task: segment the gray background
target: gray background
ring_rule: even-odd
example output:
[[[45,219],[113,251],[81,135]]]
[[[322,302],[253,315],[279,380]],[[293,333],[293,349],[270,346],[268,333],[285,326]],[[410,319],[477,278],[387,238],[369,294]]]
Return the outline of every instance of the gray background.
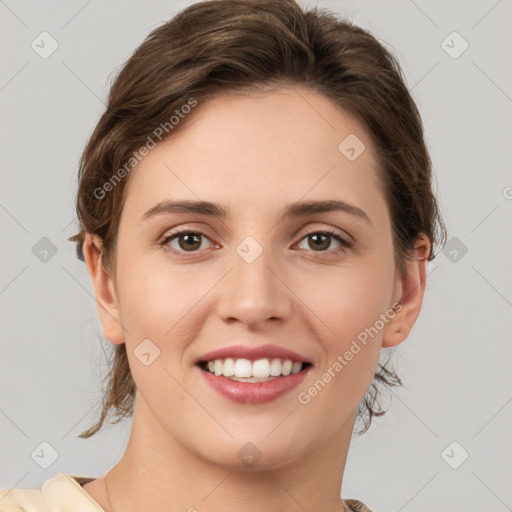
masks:
[[[512,365],[510,336],[512,304],[511,260],[512,248],[512,143],[511,1],[335,1],[308,2],[333,9],[368,29],[391,48],[403,66],[407,82],[422,113],[435,170],[437,188],[449,234],[448,248],[431,263],[423,311],[408,340],[397,350],[398,369],[407,387],[393,394],[390,413],[375,421],[368,434],[353,440],[344,480],[344,497],[359,497],[377,511],[512,511],[512,439]],[[150,1],[129,2],[0,0],[1,43],[0,96],[1,120],[0,255],[1,259],[0,296],[1,317],[0,488],[36,488],[58,472],[96,477],[105,473],[122,455],[129,435],[130,421],[107,429],[86,441],[75,436],[91,424],[110,343],[103,338],[86,266],[75,258],[74,245],[65,240],[77,230],[73,206],[78,158],[104,107],[110,78],[148,33],[190,2]],[[48,59],[41,58],[30,46],[46,30],[60,45]],[[45,441],[57,451],[57,459],[45,470],[30,456]],[[40,239],[49,238],[58,251],[41,262]],[[455,59],[465,43],[451,32],[457,31],[470,47]]]

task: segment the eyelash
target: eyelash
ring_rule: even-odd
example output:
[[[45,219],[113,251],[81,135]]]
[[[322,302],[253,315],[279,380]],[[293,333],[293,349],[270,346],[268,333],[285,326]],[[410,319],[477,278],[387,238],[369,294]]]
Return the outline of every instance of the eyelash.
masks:
[[[160,244],[165,250],[179,257],[192,257],[200,251],[192,251],[188,252],[184,251],[178,251],[170,247],[167,243],[183,234],[191,234],[203,236],[209,240],[209,237],[200,231],[186,230],[180,230],[172,232],[161,241]],[[342,247],[328,251],[309,251],[315,253],[325,253],[338,254],[352,247],[352,242],[347,241],[334,231],[328,230],[320,230],[307,233],[301,238],[301,241],[313,235],[317,234],[330,236],[340,243]]]

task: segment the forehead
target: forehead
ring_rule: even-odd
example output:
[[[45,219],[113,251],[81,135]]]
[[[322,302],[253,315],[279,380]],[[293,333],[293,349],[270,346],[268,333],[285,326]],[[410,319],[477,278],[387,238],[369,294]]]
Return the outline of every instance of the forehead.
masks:
[[[304,88],[294,87],[250,95],[227,95],[200,101],[175,132],[149,152],[130,174],[126,195],[125,208],[137,213],[139,220],[146,210],[165,199],[200,199],[229,205],[236,209],[254,213],[261,212],[273,204],[293,203],[299,200],[328,199],[345,199],[379,216],[378,208],[385,208],[384,198],[379,184],[374,149],[364,126],[322,94]]]

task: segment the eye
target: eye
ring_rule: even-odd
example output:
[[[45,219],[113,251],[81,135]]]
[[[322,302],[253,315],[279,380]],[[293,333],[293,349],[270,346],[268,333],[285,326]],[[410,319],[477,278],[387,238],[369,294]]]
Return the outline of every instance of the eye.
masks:
[[[205,249],[202,243],[202,238],[210,239],[203,233],[195,231],[185,230],[173,232],[164,238],[160,244],[167,250],[179,256],[187,257],[187,253],[196,253],[198,250]],[[174,247],[170,242],[175,242]]]
[[[302,240],[309,240],[308,244],[312,247],[313,252],[330,252],[335,253],[342,252],[346,249],[351,247],[352,243],[343,238],[334,231],[327,230],[325,231],[316,231],[308,233]],[[325,250],[329,248],[333,239],[339,243],[340,247],[334,249],[329,251]]]
[[[160,243],[166,250],[178,256],[183,257],[193,256],[201,250],[205,250],[209,244],[203,245],[204,239],[211,241],[205,234],[199,231],[182,230],[172,232],[163,239]],[[337,254],[344,251],[352,246],[352,243],[342,237],[336,232],[328,230],[322,231],[313,231],[305,235],[301,240],[309,240],[309,244],[311,252],[324,252]],[[339,243],[339,247],[329,250],[333,240]]]

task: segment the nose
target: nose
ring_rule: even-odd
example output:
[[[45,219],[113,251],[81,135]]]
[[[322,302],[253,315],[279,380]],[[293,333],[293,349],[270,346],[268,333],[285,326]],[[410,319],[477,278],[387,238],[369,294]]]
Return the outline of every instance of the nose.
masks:
[[[289,318],[292,310],[292,293],[287,286],[279,265],[273,257],[270,249],[264,249],[254,261],[246,258],[243,252],[235,252],[230,260],[231,270],[219,284],[220,288],[218,298],[217,313],[224,321],[233,323],[237,321],[254,329],[262,327],[267,320],[282,321]]]

